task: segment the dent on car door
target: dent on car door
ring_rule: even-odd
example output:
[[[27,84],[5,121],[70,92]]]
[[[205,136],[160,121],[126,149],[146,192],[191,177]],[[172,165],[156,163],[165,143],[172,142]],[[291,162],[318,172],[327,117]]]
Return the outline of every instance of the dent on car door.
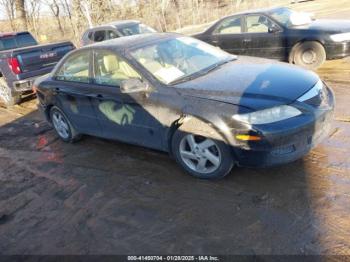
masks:
[[[92,55],[90,51],[82,51],[84,52],[79,52],[72,55],[65,61],[57,72],[54,77],[54,91],[57,105],[62,109],[71,122],[78,131],[86,134],[97,135],[100,133],[101,129],[97,120],[89,98],[91,73],[90,62]]]
[[[157,119],[158,109],[156,103],[154,94],[147,94],[143,92],[138,92],[126,94],[122,93],[120,89],[120,85],[123,80],[134,78],[141,78],[141,76],[123,59],[114,52],[99,50],[94,52],[94,74],[93,78],[95,91],[97,95],[93,101],[96,114],[103,128],[103,133],[104,137],[114,139],[158,149],[162,149],[162,142],[160,138],[160,133],[161,125]]]
[[[239,15],[238,17],[233,17],[227,18],[220,22],[215,28],[212,32],[211,43],[230,53],[239,54],[244,54],[244,50],[243,41],[244,37],[242,34],[242,19]]]
[[[275,59],[283,59],[286,55],[286,43],[282,28],[269,18],[267,16],[259,14],[254,15],[249,15],[245,16],[245,22],[244,29],[245,33],[244,44],[247,51],[246,55],[263,57]]]

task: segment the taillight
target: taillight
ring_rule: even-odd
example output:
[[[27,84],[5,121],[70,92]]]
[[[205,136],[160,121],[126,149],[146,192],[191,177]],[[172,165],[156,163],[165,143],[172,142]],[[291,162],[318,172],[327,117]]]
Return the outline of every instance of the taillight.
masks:
[[[8,58],[8,63],[10,68],[14,74],[20,74],[21,72],[21,70],[19,62],[17,58]]]

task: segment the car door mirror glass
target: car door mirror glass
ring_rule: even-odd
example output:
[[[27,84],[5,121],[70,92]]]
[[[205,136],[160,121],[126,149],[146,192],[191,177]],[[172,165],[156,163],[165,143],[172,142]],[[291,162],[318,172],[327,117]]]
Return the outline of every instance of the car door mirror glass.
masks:
[[[271,25],[268,29],[268,32],[271,33],[275,33],[280,31],[280,28],[279,27],[275,25]]]
[[[120,88],[122,93],[130,93],[141,92],[145,92],[149,90],[149,86],[139,78],[129,78],[131,79],[126,79],[121,81],[121,83]]]

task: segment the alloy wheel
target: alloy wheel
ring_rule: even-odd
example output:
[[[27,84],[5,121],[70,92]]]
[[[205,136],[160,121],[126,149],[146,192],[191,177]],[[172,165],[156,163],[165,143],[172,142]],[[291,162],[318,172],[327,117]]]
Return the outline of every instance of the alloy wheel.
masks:
[[[221,152],[218,146],[214,140],[200,136],[196,136],[191,134],[188,134],[182,138],[179,147],[179,151],[181,159],[185,163],[187,167],[194,171],[199,173],[206,174],[214,172],[220,167],[222,160]]]
[[[52,114],[52,121],[55,128],[58,134],[64,139],[68,139],[70,134],[70,131],[69,126],[66,120],[62,114],[60,112],[56,111]]]

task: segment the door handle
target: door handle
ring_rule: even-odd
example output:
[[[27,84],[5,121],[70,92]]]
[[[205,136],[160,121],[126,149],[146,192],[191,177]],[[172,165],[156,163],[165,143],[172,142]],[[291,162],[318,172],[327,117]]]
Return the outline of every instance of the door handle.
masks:
[[[252,39],[247,39],[249,38],[245,39],[244,38],[243,42],[247,43],[252,41]]]
[[[220,42],[217,40],[212,40],[212,43],[216,45]]]

